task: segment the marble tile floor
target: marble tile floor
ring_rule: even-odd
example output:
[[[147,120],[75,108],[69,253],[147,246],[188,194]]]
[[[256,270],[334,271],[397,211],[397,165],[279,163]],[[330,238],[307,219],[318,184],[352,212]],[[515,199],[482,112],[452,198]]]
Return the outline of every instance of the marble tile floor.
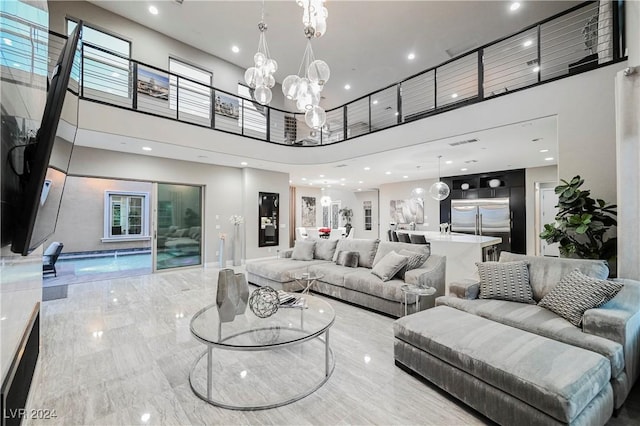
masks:
[[[55,410],[56,417],[48,420],[27,419],[25,425],[45,425],[258,424],[408,424],[465,425],[490,424],[489,420],[436,388],[404,372],[393,364],[393,319],[328,298],[336,313],[336,320],[331,330],[331,345],[336,358],[335,371],[327,383],[313,394],[292,404],[275,409],[247,412],[221,409],[207,404],[193,394],[187,377],[193,363],[205,348],[190,335],[189,326],[191,316],[202,307],[214,302],[218,268],[199,268],[93,282],[68,286],[68,298],[43,302],[41,313],[41,353],[26,409]],[[609,425],[632,425],[640,416],[640,391],[637,385],[619,417],[610,420]]]

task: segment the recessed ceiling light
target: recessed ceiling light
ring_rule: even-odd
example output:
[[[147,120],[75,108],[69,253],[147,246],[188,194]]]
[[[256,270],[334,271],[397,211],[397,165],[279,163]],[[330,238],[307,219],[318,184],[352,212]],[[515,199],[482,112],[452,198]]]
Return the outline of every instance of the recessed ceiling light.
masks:
[[[408,179],[410,177],[406,175],[403,176],[404,179]]]
[[[308,180],[304,177],[300,180],[304,181]]]
[[[357,191],[362,191],[362,189],[360,188],[358,188]]]
[[[345,183],[341,183],[341,186],[345,186]]]
[[[150,147],[144,146],[146,147],[142,147],[142,150],[146,151],[150,151],[153,149]]]
[[[413,53],[409,53],[407,57],[410,61],[411,60],[415,59],[415,54]]]
[[[240,50],[239,47],[234,45],[235,46],[232,46],[231,50],[233,51],[231,52],[238,53],[239,53]]]
[[[459,170],[463,171],[467,171],[469,169],[465,168],[462,168]]]
[[[532,45],[533,43],[534,42],[530,39],[529,39],[527,40],[523,43],[524,48],[525,47],[528,47]]]
[[[319,176],[320,178],[324,178],[326,176],[324,174],[320,174]]]
[[[555,159],[552,157],[547,157],[546,156],[545,161],[551,161]]]
[[[153,15],[158,15],[159,11],[158,11],[157,7],[153,6],[149,6],[148,11]]]
[[[458,95],[457,93],[453,93],[451,96],[451,98],[455,99],[456,97],[457,99]]]
[[[323,187],[322,186],[321,191],[325,191],[325,188]]]
[[[7,38],[3,38],[4,45],[5,44],[9,46],[12,46],[12,40]]]
[[[389,171],[385,172],[385,175],[391,175],[391,173],[392,172]]]
[[[357,183],[362,184],[363,184],[363,181],[360,181]]]
[[[542,149],[538,152],[543,153],[549,152],[549,149]]]
[[[395,116],[398,116],[399,114],[399,112],[395,112]]]
[[[247,166],[248,164],[248,163],[243,161],[243,162],[240,163],[242,167],[243,166]]]
[[[539,66],[535,66],[537,67],[534,67],[532,71],[535,73],[539,72],[540,71],[540,67]]]
[[[294,182],[291,180],[289,180],[289,183],[291,184]]]
[[[446,164],[451,164],[454,162],[451,160],[449,160],[444,163]]]
[[[339,180],[343,181],[346,181],[346,178],[342,178]]]
[[[378,100],[375,100],[371,103],[375,105],[378,104]]]
[[[369,171],[370,169],[370,167],[366,166],[368,167],[364,167],[365,172],[366,171]]]
[[[311,186],[314,184],[311,182],[309,182],[309,185]]]
[[[350,84],[346,84],[344,87],[345,90],[350,90],[351,88]]]
[[[513,2],[510,6],[510,11],[514,12],[515,11],[519,9],[521,5],[519,2]]]

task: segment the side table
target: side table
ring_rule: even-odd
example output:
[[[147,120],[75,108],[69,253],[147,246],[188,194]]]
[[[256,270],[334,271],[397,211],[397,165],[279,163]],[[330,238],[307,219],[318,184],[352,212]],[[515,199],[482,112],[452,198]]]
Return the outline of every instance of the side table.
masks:
[[[296,282],[302,289],[302,294],[308,294],[311,287],[316,281],[323,278],[325,276],[322,274],[312,273],[308,273],[296,273],[292,276]]]
[[[410,294],[415,295],[416,299],[415,304],[415,310],[417,313],[420,309],[420,298],[423,296],[431,296],[436,293],[436,289],[432,287],[420,287],[416,285],[412,284],[406,284],[401,286],[401,291],[403,292],[404,304],[404,313],[405,317],[408,313],[408,309],[407,308],[408,304],[407,295]]]

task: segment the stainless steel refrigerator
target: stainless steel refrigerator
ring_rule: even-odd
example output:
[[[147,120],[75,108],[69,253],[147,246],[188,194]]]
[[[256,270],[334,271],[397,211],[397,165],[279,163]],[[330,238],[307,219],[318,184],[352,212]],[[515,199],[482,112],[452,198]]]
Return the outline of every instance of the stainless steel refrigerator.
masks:
[[[502,238],[502,242],[498,247],[499,252],[503,250],[507,251],[511,251],[511,230],[512,226],[509,202],[509,198],[492,198],[490,199],[479,199],[451,200],[451,228],[452,232],[456,232],[487,236],[494,236]],[[497,256],[498,253],[491,253],[490,257]]]

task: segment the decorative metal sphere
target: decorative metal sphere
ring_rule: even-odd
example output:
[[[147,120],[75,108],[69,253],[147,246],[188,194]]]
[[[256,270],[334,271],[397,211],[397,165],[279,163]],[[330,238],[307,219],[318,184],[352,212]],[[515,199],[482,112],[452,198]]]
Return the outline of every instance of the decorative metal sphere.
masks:
[[[254,290],[249,299],[249,305],[252,312],[259,318],[266,318],[277,312],[279,304],[279,297],[277,291],[270,287],[266,286]]]
[[[282,90],[284,95],[287,99],[292,100],[296,98],[297,93],[298,89],[299,77],[296,75],[288,75],[283,81],[282,86]]]
[[[260,32],[263,32],[267,30],[268,28],[267,24],[261,21],[258,25],[258,28]]]
[[[320,130],[326,121],[326,114],[325,110],[321,107],[316,105],[309,110],[305,113],[305,121],[308,126],[314,129]]]
[[[315,83],[322,87],[329,79],[330,77],[330,69],[328,65],[324,61],[320,60],[315,60],[309,65],[308,72],[309,80],[313,83]]]
[[[436,200],[441,201],[447,198],[450,193],[450,189],[448,185],[442,181],[438,181],[430,187],[429,192],[432,198]]]
[[[270,89],[268,87],[264,86],[260,86],[255,89],[254,93],[254,97],[256,101],[262,105],[266,105],[267,104],[271,101],[272,97],[272,93]]]

